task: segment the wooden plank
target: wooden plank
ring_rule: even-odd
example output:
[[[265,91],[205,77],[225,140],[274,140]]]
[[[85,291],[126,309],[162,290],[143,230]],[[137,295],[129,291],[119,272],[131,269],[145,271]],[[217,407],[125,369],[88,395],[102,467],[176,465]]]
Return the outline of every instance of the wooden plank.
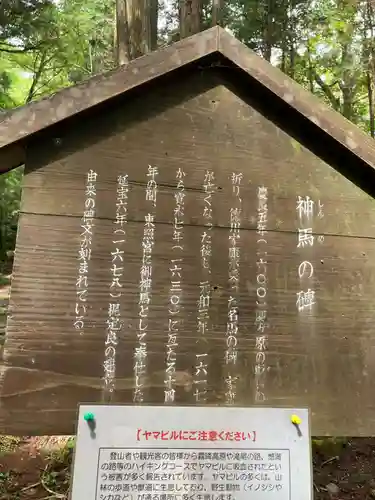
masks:
[[[97,221],[94,235],[89,283],[89,310],[84,334],[80,335],[73,329],[79,220],[75,218],[22,215],[17,253],[8,334],[4,355],[6,366],[2,396],[1,423],[3,431],[19,434],[45,432],[56,434],[73,432],[76,406],[79,402],[100,401],[103,396],[103,362],[110,279],[111,221]],[[296,236],[287,232],[274,232],[268,234],[268,306],[270,326],[265,389],[268,404],[281,405],[307,404],[313,409],[313,433],[372,435],[374,411],[369,401],[373,371],[371,356],[375,346],[372,339],[375,247],[370,239],[346,238],[327,236],[323,244],[315,246],[310,259],[316,265],[316,275],[311,286],[316,290],[317,306],[311,315],[304,317],[296,312],[296,293],[301,287],[297,274],[302,251],[296,249]],[[148,374],[145,401],[152,404],[164,401],[165,352],[168,324],[167,310],[169,297],[173,226],[157,223],[153,259],[153,288],[148,331]],[[183,324],[178,335],[176,404],[194,404],[194,358],[198,348],[197,314],[200,274],[200,238],[202,226],[184,228],[186,244],[183,267]],[[240,237],[241,270],[238,347],[238,359],[233,372],[238,377],[236,405],[254,405],[255,336],[257,235],[255,230],[243,230]],[[228,296],[228,230],[213,229],[211,324],[207,334],[208,374],[208,404],[216,403],[225,404],[225,337]],[[138,293],[141,259],[142,223],[128,223],[128,242],[125,246],[126,276],[121,304],[124,323],[117,349],[117,380],[114,401],[131,402],[134,387],[133,358],[138,320]]]
[[[175,404],[264,404],[258,397],[261,392],[267,405],[310,405],[313,412],[313,434],[373,435],[374,412],[370,398],[373,373],[374,219],[373,200],[244,102],[224,85],[220,75],[195,75],[177,87],[166,86],[116,111],[110,106],[100,123],[84,124],[77,130],[65,129],[30,146],[16,252],[3,367],[1,373],[0,425],[3,432],[23,435],[73,433],[77,403],[110,400],[132,403],[137,379],[134,368],[140,325],[139,291],[145,215],[155,214],[155,243],[152,256],[152,299],[148,313],[147,348],[147,372],[143,381],[144,403],[162,403],[165,399],[166,366],[172,258],[183,257],[181,312],[176,351]],[[129,184],[120,305],[122,328],[117,340],[115,392],[111,395],[104,383],[104,363],[111,278],[111,259],[118,176],[128,175]],[[88,172],[97,171],[94,229],[88,272],[87,310],[83,329],[75,328],[80,245]],[[226,354],[229,298],[234,292],[229,281],[230,211],[241,207],[239,292],[236,296],[239,310],[236,363],[229,363]],[[269,324],[262,349],[265,360],[261,391],[259,372],[259,324],[256,320],[260,251],[267,251],[267,312]],[[179,168],[184,172],[183,252],[179,254],[173,247],[175,198]],[[198,308],[201,281],[210,280],[210,319],[205,337],[198,329]],[[209,209],[203,182],[208,170],[214,174],[212,200],[212,231],[205,227],[204,208]],[[211,274],[202,271],[202,238],[205,232],[212,232]],[[259,234],[259,186],[267,187],[266,238]],[[146,198],[149,167],[158,169],[156,204]],[[311,289],[316,304],[298,310],[297,293]],[[207,379],[197,379],[197,354],[207,354]],[[298,216],[297,197],[314,202],[314,212]],[[207,393],[197,401],[196,391],[205,380]],[[311,229],[299,243],[297,233],[300,228]],[[228,390],[229,377],[236,381],[234,389]],[[324,205],[319,218],[319,200]],[[235,190],[241,176],[240,193]]]
[[[168,208],[174,195],[176,166],[182,164],[187,173],[185,205],[189,224],[197,224],[199,211],[195,211],[196,203],[201,208],[204,200],[203,183],[205,169],[213,169],[216,183],[214,225],[228,227],[228,214],[232,198],[231,175],[242,175],[241,190],[244,199],[253,199],[257,186],[277,173],[275,180],[269,187],[270,210],[268,228],[296,231],[295,206],[296,196],[301,193],[321,202],[326,216],[324,231],[329,234],[375,236],[375,217],[372,198],[292,138],[253,108],[247,105],[223,85],[221,80],[212,76],[203,79],[198,74],[175,88],[167,86],[146,96],[142,96],[127,105],[125,115],[122,108],[107,112],[100,123],[89,124],[77,135],[74,128],[61,138],[65,157],[50,142],[45,145],[51,152],[51,163],[28,174],[25,180],[22,211],[33,213],[80,216],[82,212],[85,176],[89,167],[100,173],[97,216],[101,218],[113,218],[115,210],[113,195],[118,175],[128,174],[130,183],[129,220],[141,221],[147,213],[144,191],[147,180],[147,167],[150,162],[158,168],[158,200],[156,221],[169,223],[173,214]],[[244,204],[242,222],[244,228],[255,228],[256,220],[252,204]],[[45,148],[32,153],[35,166],[46,161]],[[78,149],[77,141],[82,140],[82,134],[88,141],[83,149]],[[69,196],[59,196],[60,192],[69,192]],[[322,230],[318,223],[316,231]]]

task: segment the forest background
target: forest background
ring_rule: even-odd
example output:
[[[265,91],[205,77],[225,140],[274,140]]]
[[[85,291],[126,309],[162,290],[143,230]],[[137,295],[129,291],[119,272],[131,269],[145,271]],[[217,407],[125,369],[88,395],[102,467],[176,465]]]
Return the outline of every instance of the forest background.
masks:
[[[0,11],[0,120],[1,112],[30,102],[108,70],[159,47],[166,45],[216,24],[222,25],[245,44],[306,88],[323,99],[333,108],[375,138],[374,104],[375,60],[375,0],[225,0],[100,0],[1,0]],[[5,270],[15,246],[23,171],[22,167],[0,177],[0,273]]]

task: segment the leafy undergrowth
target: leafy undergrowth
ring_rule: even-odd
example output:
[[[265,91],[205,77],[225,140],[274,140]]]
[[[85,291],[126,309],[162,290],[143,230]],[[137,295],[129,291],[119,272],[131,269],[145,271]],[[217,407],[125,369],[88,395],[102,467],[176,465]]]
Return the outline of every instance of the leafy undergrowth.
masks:
[[[9,286],[11,281],[10,276],[6,276],[2,274],[0,274],[0,287],[4,287]]]
[[[74,445],[74,438],[70,437],[60,438],[56,437],[28,438],[23,439],[6,436],[0,437],[0,500],[68,500],[68,494],[71,480],[72,453]],[[375,438],[367,438],[344,439],[336,438],[314,438],[312,442],[313,480],[314,500],[375,500]]]
[[[0,286],[9,286],[10,284],[10,276],[5,275],[1,273],[0,274]]]

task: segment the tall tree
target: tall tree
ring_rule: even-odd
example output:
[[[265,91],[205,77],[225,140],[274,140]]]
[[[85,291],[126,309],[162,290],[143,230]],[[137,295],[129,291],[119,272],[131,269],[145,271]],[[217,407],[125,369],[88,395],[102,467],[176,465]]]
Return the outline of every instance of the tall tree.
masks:
[[[185,38],[201,31],[202,25],[202,21],[203,9],[202,0],[180,0],[179,9],[180,38]]]
[[[157,49],[158,43],[158,26],[159,4],[158,0],[150,0],[150,12],[149,16],[150,22],[150,47],[152,51]]]
[[[0,52],[16,53],[31,50],[43,43],[40,37],[33,38],[37,33],[41,31],[45,32],[51,20],[51,16],[55,10],[55,6],[51,0],[2,0],[0,8]]]
[[[375,138],[375,102],[374,98],[375,84],[375,32],[374,25],[375,21],[374,10],[371,0],[365,0],[363,7],[363,58],[366,82],[369,118],[369,129],[371,137]]]
[[[214,26],[218,25],[223,26],[224,20],[224,11],[223,13],[224,7],[224,0],[213,0],[212,5],[212,26]]]
[[[126,22],[123,20],[121,29],[127,29],[127,35],[121,35],[127,38],[129,59],[134,59],[156,49],[157,45],[158,2],[158,0],[125,0],[125,5],[123,15],[126,16]]]
[[[116,57],[116,61],[117,65],[122,65],[128,63],[130,58],[129,37],[128,21],[126,0],[116,0],[116,24],[115,37]]]

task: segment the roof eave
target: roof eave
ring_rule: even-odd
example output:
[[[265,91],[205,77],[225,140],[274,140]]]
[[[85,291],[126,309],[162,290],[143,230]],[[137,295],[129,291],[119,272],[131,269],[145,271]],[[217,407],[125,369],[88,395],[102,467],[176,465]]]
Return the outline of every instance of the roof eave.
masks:
[[[0,175],[5,173],[22,165],[25,163],[25,148],[19,143],[14,143],[16,144],[11,144],[3,148],[0,148]]]
[[[346,149],[355,154],[369,166],[375,170],[375,140],[368,135],[338,112],[330,108],[322,100],[306,90],[288,76],[265,60],[261,58],[239,41],[224,30],[219,30],[219,51],[225,57],[293,108],[310,122],[313,126],[322,130]]]
[[[21,154],[26,145],[26,139],[32,135],[90,108],[95,106],[181,67],[199,60],[218,51],[219,27],[214,27],[136,59],[117,69],[91,78],[81,84],[63,89],[53,95],[0,115],[0,174],[19,166],[24,160],[24,152]],[[17,147],[13,148],[14,143]]]

